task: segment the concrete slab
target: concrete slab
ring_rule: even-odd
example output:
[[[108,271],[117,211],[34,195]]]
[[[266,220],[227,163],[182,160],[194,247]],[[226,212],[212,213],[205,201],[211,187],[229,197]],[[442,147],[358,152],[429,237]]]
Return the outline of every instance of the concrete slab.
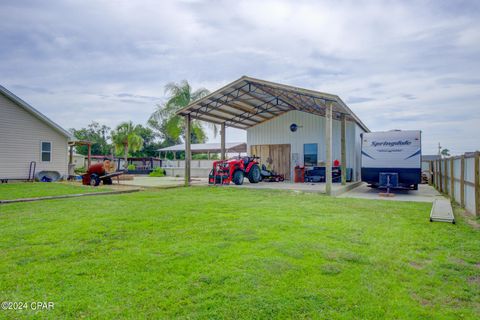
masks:
[[[304,192],[325,193],[325,183],[303,183],[281,182],[262,182],[255,184],[250,184],[246,178],[243,185],[239,186],[232,183],[225,187],[236,188],[269,189],[282,190],[288,190]],[[184,185],[184,178],[180,177],[153,177],[137,175],[133,180],[120,181],[120,185],[150,188],[161,188],[180,187]],[[361,182],[354,182],[352,183],[347,183],[346,187],[338,183],[333,183],[332,192],[334,196],[343,193],[356,187]],[[192,186],[208,186],[208,178],[192,178]]]
[[[239,188],[263,189],[286,190],[305,192],[322,193],[326,193],[325,187],[325,183],[294,183],[286,181],[284,182],[262,182],[255,184],[250,183],[246,180],[243,185],[239,186],[232,184],[232,186]],[[354,188],[358,186],[361,182],[351,182],[343,186],[339,183],[334,183],[332,186],[332,195],[337,196]]]
[[[437,199],[445,199],[440,193],[431,186],[422,184],[420,184],[418,190],[395,190],[391,191],[395,194],[393,197],[382,197],[378,194],[386,191],[383,189],[376,189],[368,187],[367,183],[362,183],[360,186],[339,196],[340,197],[350,198],[373,199],[391,201],[407,201],[428,202],[433,203]]]
[[[453,211],[450,200],[446,199],[436,199],[433,203],[433,204],[430,216],[430,221],[447,222],[455,224],[455,219],[453,213]]]

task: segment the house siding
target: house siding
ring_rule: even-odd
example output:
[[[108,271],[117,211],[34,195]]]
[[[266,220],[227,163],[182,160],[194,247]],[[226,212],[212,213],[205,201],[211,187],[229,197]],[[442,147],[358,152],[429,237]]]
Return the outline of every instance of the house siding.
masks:
[[[303,165],[303,148],[305,143],[318,143],[318,161],[325,161],[326,155],[326,150],[324,141],[325,137],[325,118],[323,117],[300,111],[290,111],[278,117],[263,123],[247,129],[247,151],[250,152],[250,146],[254,145],[277,144],[291,144],[291,177],[295,176],[293,172],[296,165]],[[361,144],[360,135],[364,130],[355,123],[347,121],[346,136],[347,167],[353,168],[353,180],[359,180],[360,176]],[[333,120],[332,129],[332,159],[341,159],[341,122],[338,120]],[[299,127],[296,132],[291,132],[289,128],[293,122]]]
[[[44,170],[57,171],[62,175],[66,175],[68,170],[68,138],[20,106],[3,95],[0,94],[0,178],[17,179],[27,179],[29,171],[29,165],[31,161],[36,161],[36,172]],[[52,143],[51,162],[41,162],[41,141],[47,141]]]

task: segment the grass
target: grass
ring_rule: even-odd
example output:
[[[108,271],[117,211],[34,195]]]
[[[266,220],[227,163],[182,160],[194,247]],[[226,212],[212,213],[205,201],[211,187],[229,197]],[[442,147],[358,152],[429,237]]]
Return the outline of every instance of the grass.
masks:
[[[458,217],[457,225],[428,222],[430,205],[426,203],[339,199],[312,194],[232,188],[197,188],[141,192],[131,194],[0,205],[0,299],[10,301],[53,301],[56,309],[49,311],[0,311],[0,317],[98,318],[269,319],[275,318],[362,319],[478,319],[480,315],[480,234]]]
[[[108,188],[95,188],[88,186],[78,185],[74,185],[63,183],[44,183],[40,182],[30,183],[25,183],[16,183],[0,184],[0,200],[6,200],[26,198],[32,198],[48,196],[52,196],[74,194],[87,193],[103,191],[108,191]]]

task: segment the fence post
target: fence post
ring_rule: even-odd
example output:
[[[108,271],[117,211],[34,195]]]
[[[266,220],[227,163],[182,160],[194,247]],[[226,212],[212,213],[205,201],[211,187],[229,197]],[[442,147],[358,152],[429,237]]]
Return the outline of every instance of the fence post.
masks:
[[[465,194],[464,190],[465,180],[465,157],[463,154],[461,157],[460,180],[460,201],[461,207],[465,207]]]
[[[444,160],[444,191],[447,195],[449,194],[448,189],[448,167],[447,165],[448,161],[446,157]]]
[[[441,191],[441,185],[440,164],[439,160],[436,160],[436,175],[437,183],[436,181],[437,186],[437,190]]]
[[[442,184],[443,183],[442,180],[442,171],[441,160],[439,160],[437,161],[438,167],[437,166],[438,170],[438,189],[441,193],[443,189]]]
[[[454,202],[455,200],[455,191],[454,187],[455,181],[454,182],[455,177],[454,172],[454,164],[455,158],[453,157],[451,158],[450,159],[450,186],[451,198]]]
[[[433,181],[435,180],[433,168],[433,161],[429,161],[428,164],[428,171],[430,171],[430,173],[428,183],[429,185],[433,186]]]
[[[480,154],[477,150],[477,152],[475,152],[474,165],[475,170],[474,171],[474,175],[475,201],[475,212],[476,216],[480,216],[480,165]]]

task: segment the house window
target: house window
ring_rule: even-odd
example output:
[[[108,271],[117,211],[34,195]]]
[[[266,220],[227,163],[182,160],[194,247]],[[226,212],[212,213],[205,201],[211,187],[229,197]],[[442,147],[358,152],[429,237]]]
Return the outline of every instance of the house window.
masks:
[[[310,143],[312,144],[304,144],[304,166],[317,166],[318,158],[318,144],[314,143]]]
[[[41,142],[41,161],[44,162],[50,162],[51,160],[52,146],[51,142]]]

